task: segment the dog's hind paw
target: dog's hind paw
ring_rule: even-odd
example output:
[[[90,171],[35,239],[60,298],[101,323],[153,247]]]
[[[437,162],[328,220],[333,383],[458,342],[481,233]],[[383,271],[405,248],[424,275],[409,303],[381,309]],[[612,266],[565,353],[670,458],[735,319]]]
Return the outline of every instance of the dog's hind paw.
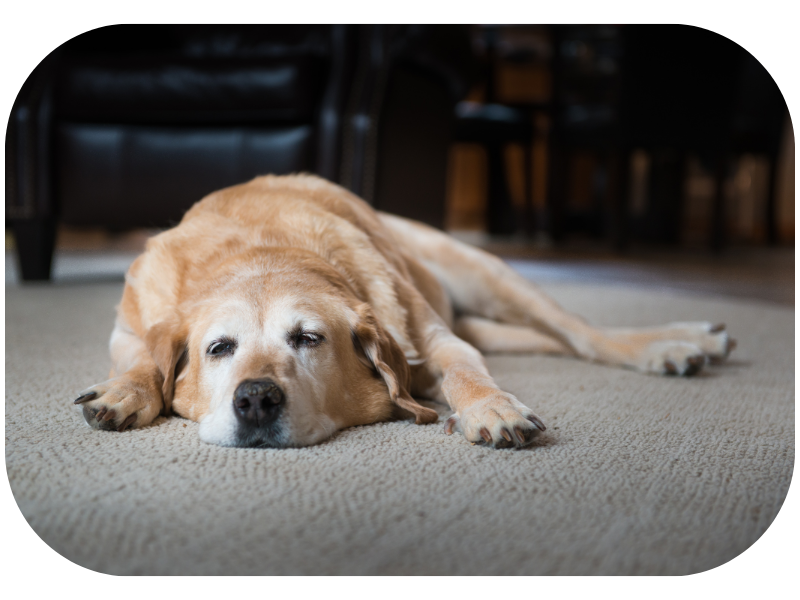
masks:
[[[677,341],[659,341],[649,345],[640,360],[639,369],[644,372],[663,375],[692,376],[701,371],[709,360],[701,348],[692,343]]]
[[[730,337],[727,331],[725,331],[725,324],[720,324],[711,326],[703,337],[700,344],[712,364],[718,364],[726,360],[730,353],[736,348],[737,344],[736,340]]]
[[[679,322],[668,324],[669,329],[680,331],[681,340],[696,345],[706,355],[712,364],[717,364],[724,361],[736,346],[736,341],[729,336],[724,323],[713,324],[712,322]]]
[[[141,382],[127,375],[122,375],[91,387],[81,392],[73,403],[81,408],[86,423],[94,429],[109,430],[121,432],[127,429],[141,427],[150,423],[159,413],[162,404],[160,390],[153,384]]]

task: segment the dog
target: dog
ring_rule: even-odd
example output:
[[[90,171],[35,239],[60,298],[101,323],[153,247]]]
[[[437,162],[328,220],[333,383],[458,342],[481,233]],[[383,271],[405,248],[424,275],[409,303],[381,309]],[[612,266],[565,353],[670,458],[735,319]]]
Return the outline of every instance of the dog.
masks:
[[[674,323],[657,328],[597,328],[565,310],[497,258],[425,225],[377,211],[342,187],[312,175],[266,176],[210,194],[191,208],[177,226],[152,238],[129,270],[110,343],[112,366],[109,380],[85,389],[75,401],[91,428],[119,431],[147,426],[160,414],[176,414],[199,423],[201,440],[223,446],[285,448],[318,444],[344,428],[395,419],[413,419],[418,425],[437,422],[437,412],[416,402],[415,397],[448,403],[453,413],[444,423],[445,434],[461,433],[467,441],[496,448],[525,447],[547,428],[541,418],[513,395],[500,389],[488,372],[481,352],[539,352],[572,356],[658,375],[693,376],[710,361],[723,361],[735,345],[723,326],[705,322]]]

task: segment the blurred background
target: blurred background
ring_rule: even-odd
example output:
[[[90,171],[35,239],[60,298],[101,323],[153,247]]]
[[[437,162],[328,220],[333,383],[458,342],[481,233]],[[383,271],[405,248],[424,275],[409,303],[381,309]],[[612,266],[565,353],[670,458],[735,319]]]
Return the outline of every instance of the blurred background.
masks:
[[[9,118],[6,140],[6,282],[119,280],[151,234],[177,223],[186,209],[209,192],[267,173],[315,172],[352,190],[376,208],[428,223],[498,254],[533,280],[619,283],[794,303],[794,135],[783,95],[759,61],[729,39],[695,27],[634,25],[314,26],[147,26],[110,26],[75,37],[49,54],[24,83]]]

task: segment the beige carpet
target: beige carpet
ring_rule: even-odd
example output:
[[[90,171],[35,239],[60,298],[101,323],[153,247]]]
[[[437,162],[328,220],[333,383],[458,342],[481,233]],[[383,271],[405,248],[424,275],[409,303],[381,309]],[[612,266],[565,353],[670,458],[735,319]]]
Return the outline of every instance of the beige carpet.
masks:
[[[6,288],[6,465],[15,499],[34,531],[60,554],[89,569],[120,574],[686,574],[714,568],[743,552],[767,529],[781,507],[790,482],[794,457],[794,311],[774,305],[687,297],[642,290],[561,284],[545,286],[562,304],[600,324],[643,324],[690,319],[724,321],[741,344],[730,363],[690,380],[653,377],[568,359],[542,356],[494,356],[489,366],[501,385],[535,408],[550,427],[538,446],[522,451],[497,451],[471,446],[458,436],[445,437],[440,424],[422,427],[402,422],[349,429],[323,445],[301,450],[225,449],[200,443],[196,424],[177,418],[158,421],[156,426],[121,434],[90,430],[70,402],[80,389],[105,378],[108,369],[107,342],[122,284],[83,284]]]

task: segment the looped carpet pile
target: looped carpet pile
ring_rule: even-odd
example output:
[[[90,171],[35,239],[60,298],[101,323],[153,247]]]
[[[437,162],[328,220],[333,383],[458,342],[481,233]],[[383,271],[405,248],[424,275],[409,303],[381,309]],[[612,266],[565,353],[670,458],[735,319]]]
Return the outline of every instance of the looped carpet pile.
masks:
[[[601,325],[647,325],[684,320],[723,321],[740,344],[729,362],[691,379],[663,378],[558,357],[511,355],[488,357],[489,368],[501,386],[535,409],[549,427],[536,446],[521,451],[484,449],[443,433],[442,422],[424,427],[400,421],[351,429],[316,447],[284,450],[220,448],[200,442],[196,424],[179,418],[159,419],[152,427],[120,433],[89,430],[71,401],[80,390],[107,377],[109,362],[107,344],[122,286],[118,283],[86,283],[6,288],[6,467],[16,502],[34,532],[65,558],[90,569],[115,574],[414,574],[418,575],[687,574],[714,568],[745,552],[771,524],[788,490],[794,461],[794,311],[771,305],[593,285],[543,285],[564,306]]]

